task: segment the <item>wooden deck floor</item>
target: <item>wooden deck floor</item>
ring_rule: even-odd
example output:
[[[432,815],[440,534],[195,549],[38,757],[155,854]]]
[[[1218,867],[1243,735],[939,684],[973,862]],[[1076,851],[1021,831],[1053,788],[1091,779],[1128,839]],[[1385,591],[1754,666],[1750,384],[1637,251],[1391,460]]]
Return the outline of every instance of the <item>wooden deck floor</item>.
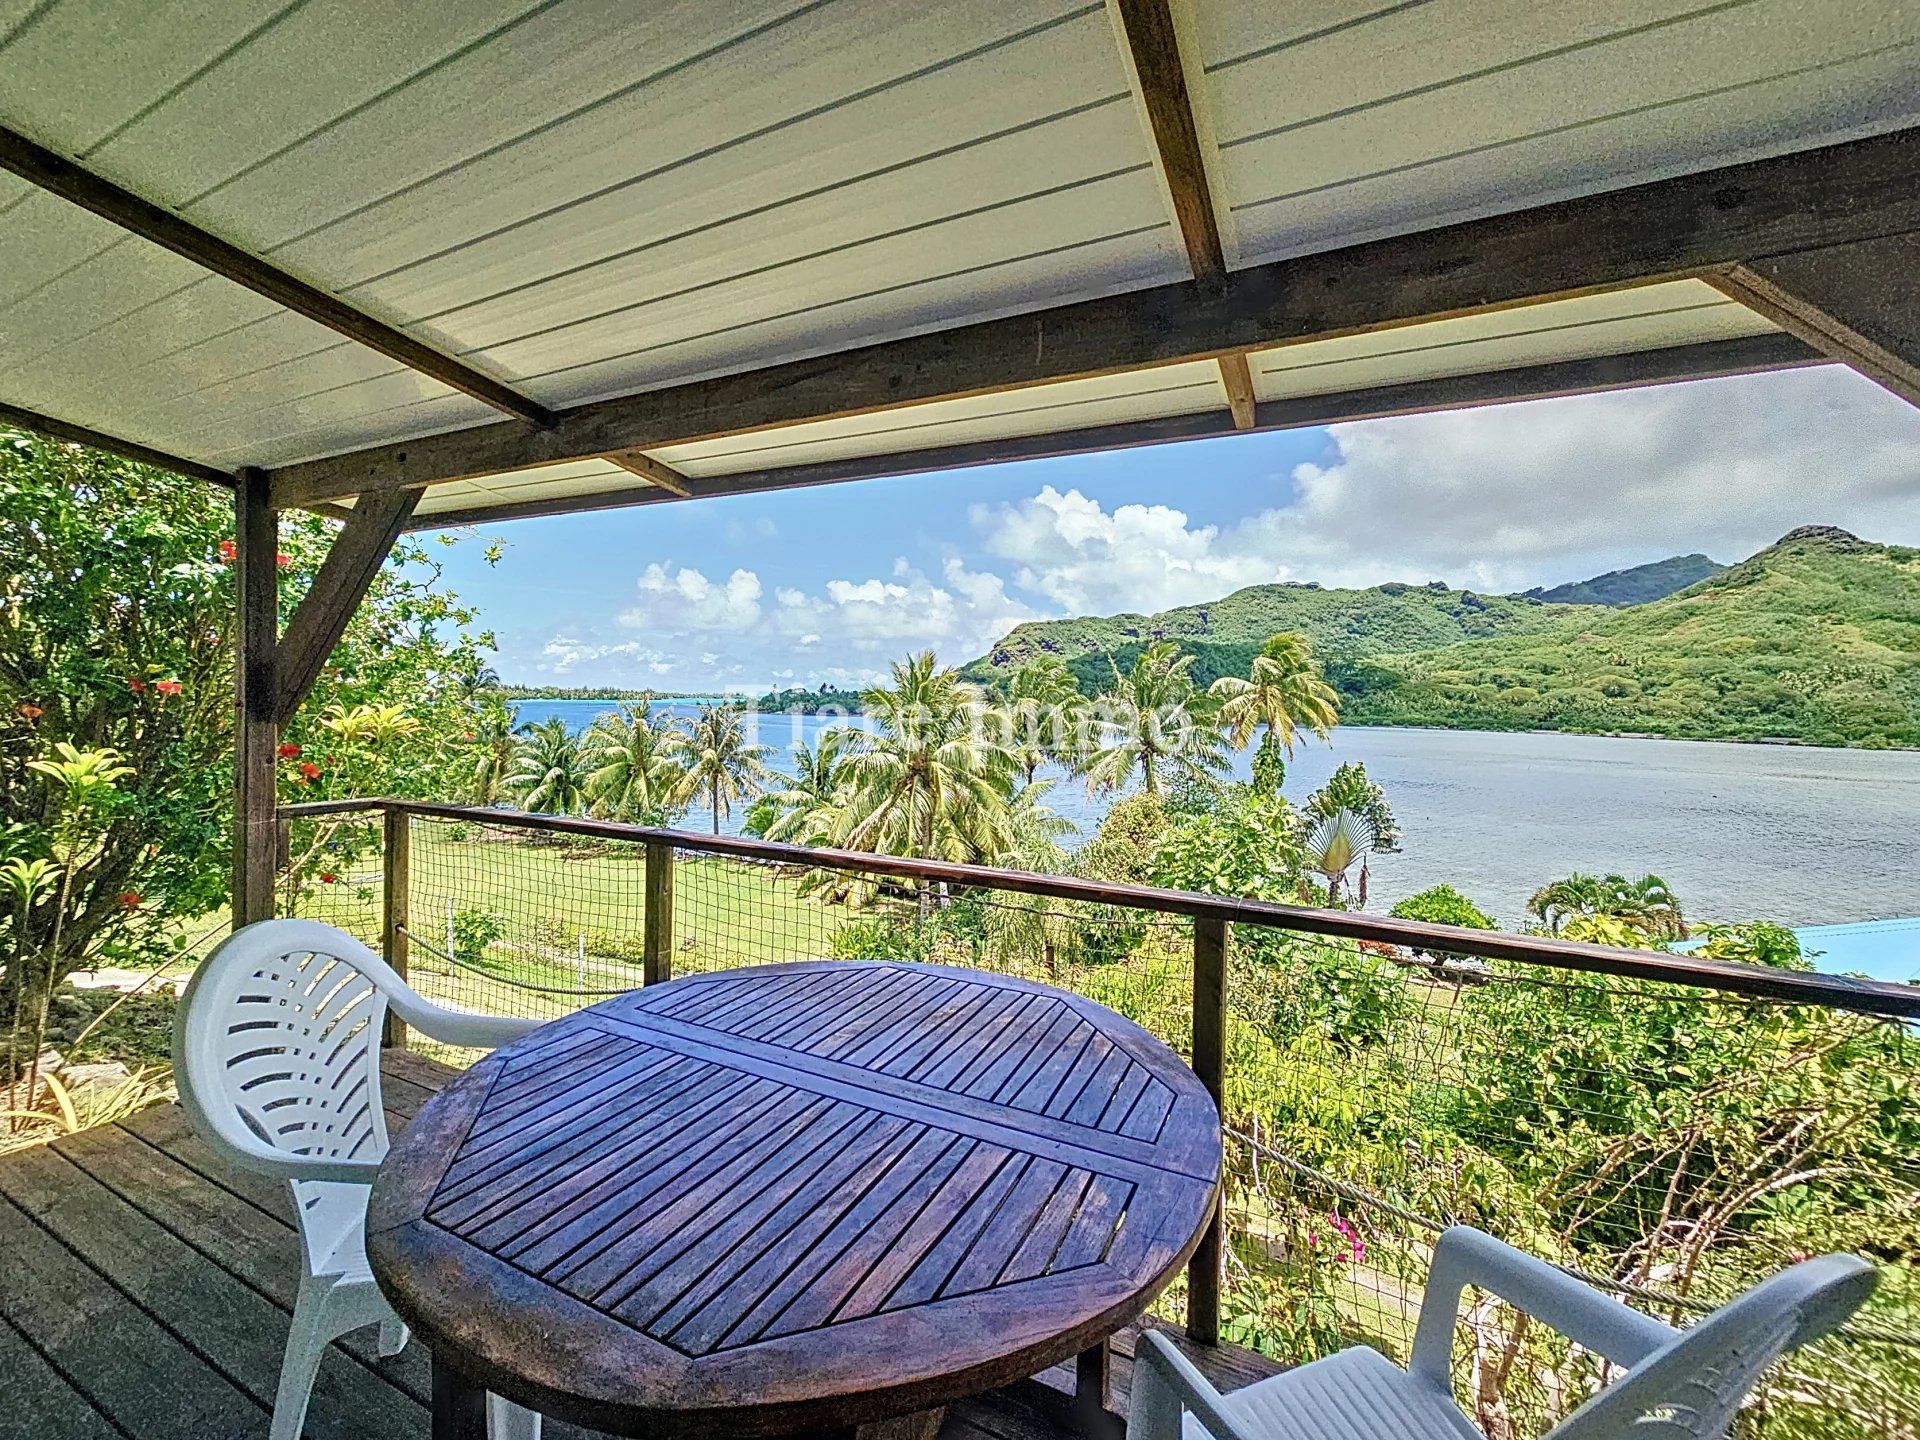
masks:
[[[0,1158],[0,1440],[229,1440],[264,1436],[300,1269],[290,1199],[283,1184],[227,1168],[192,1133],[179,1107],[168,1104],[126,1121]],[[418,1343],[393,1358],[379,1358],[370,1328],[342,1338],[323,1362],[307,1420],[307,1435],[335,1440],[426,1440],[429,1358]],[[1065,1368],[952,1409],[940,1440],[1065,1440],[1074,1434],[1065,1400],[1072,1376]],[[391,1051],[385,1067],[389,1127],[396,1133],[452,1072],[417,1055]],[[1224,1386],[1241,1385],[1278,1367],[1249,1352],[1224,1347],[1190,1352]],[[1113,1402],[1124,1406],[1131,1336],[1115,1342]],[[550,1422],[553,1440],[578,1440],[585,1432]]]

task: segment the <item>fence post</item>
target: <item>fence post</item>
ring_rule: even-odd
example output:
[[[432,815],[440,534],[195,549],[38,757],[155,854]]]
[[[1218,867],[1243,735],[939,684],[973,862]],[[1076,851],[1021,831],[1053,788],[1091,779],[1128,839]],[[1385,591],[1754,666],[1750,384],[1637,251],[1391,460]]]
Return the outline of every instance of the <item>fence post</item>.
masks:
[[[1194,919],[1194,950],[1192,1066],[1224,1117],[1224,1045],[1226,1018],[1226,957],[1229,927],[1223,919]],[[1188,1267],[1188,1337],[1201,1344],[1218,1345],[1220,1336],[1220,1307],[1223,1271],[1223,1197]]]
[[[382,953],[388,965],[404,980],[408,977],[408,946],[410,863],[410,819],[404,810],[389,808],[383,811],[383,898]],[[408,1027],[390,1008],[386,1015],[382,1044],[391,1048],[406,1048]]]
[[[643,985],[655,984],[672,978],[673,903],[673,850],[669,843],[648,840],[645,847]]]

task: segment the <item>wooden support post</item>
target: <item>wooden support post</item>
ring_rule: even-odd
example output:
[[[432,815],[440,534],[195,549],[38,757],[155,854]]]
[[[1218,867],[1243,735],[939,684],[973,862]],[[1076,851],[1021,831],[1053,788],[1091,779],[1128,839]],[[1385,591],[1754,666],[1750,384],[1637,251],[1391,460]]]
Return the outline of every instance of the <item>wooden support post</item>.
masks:
[[[410,819],[404,810],[389,808],[383,812],[383,957],[403,981],[408,977],[409,939],[406,930],[409,922],[410,850]],[[407,1042],[406,1023],[389,1008],[386,1016],[382,1044],[387,1047],[405,1049]]]
[[[1193,1025],[1192,1066],[1224,1116],[1224,1046],[1226,1019],[1226,961],[1229,928],[1224,920],[1197,918],[1194,923]],[[1214,1216],[1188,1267],[1188,1335],[1196,1342],[1209,1345],[1219,1344],[1223,1248],[1223,1213],[1217,1200]]]
[[[645,850],[643,985],[657,984],[670,979],[672,974],[673,912],[673,849],[669,843],[649,840]]]
[[[277,849],[275,753],[278,742],[276,657],[278,632],[277,514],[270,502],[265,473],[249,467],[236,476],[236,712],[234,746],[235,814],[232,879],[233,923],[235,928],[273,916]]]

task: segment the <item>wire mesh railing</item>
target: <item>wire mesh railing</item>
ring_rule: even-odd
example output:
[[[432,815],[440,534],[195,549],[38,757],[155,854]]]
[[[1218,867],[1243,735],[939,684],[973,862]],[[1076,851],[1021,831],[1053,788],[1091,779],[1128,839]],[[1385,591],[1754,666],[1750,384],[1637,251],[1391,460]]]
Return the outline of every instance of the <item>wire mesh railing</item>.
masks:
[[[289,885],[290,909],[336,922],[400,959],[415,986],[442,1004],[492,1013],[552,1016],[668,976],[803,959],[916,961],[993,969],[1069,989],[1132,1018],[1189,1060],[1220,1096],[1227,1152],[1224,1242],[1160,1303],[1194,1327],[1294,1363],[1361,1342],[1405,1361],[1434,1237],[1452,1222],[1488,1229],[1671,1324],[1682,1324],[1796,1258],[1838,1249],[1866,1255],[1883,1273],[1878,1295],[1843,1332],[1787,1361],[1740,1420],[1747,1434],[1815,1439],[1920,1435],[1920,1114],[1914,1103],[1920,992],[1836,977],[1065,879],[453,807],[411,805],[380,812],[296,816],[293,849],[340,860]],[[1484,1295],[1465,1306],[1455,1349],[1459,1400],[1492,1440],[1537,1435],[1608,1379],[1605,1364]]]

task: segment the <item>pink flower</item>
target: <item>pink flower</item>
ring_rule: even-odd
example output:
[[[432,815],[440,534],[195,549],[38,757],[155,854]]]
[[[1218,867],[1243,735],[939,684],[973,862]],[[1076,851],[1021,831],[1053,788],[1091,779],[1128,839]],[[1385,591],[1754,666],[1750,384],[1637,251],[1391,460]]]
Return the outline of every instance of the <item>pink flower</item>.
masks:
[[[292,563],[292,558],[287,552],[276,552],[276,565],[284,569]]]
[[[137,677],[130,677],[126,682],[130,691],[135,694],[139,694],[144,692],[146,688],[145,682]]]
[[[154,687],[157,692],[164,696],[175,696],[180,694],[183,688],[182,683],[176,680],[161,680],[155,682]]]
[[[218,551],[219,558],[226,563],[232,563],[237,557],[237,542],[232,539],[225,539],[219,542]]]
[[[311,762],[302,762],[298,767],[298,771],[303,780],[310,782],[318,778],[320,774],[320,768]]]

